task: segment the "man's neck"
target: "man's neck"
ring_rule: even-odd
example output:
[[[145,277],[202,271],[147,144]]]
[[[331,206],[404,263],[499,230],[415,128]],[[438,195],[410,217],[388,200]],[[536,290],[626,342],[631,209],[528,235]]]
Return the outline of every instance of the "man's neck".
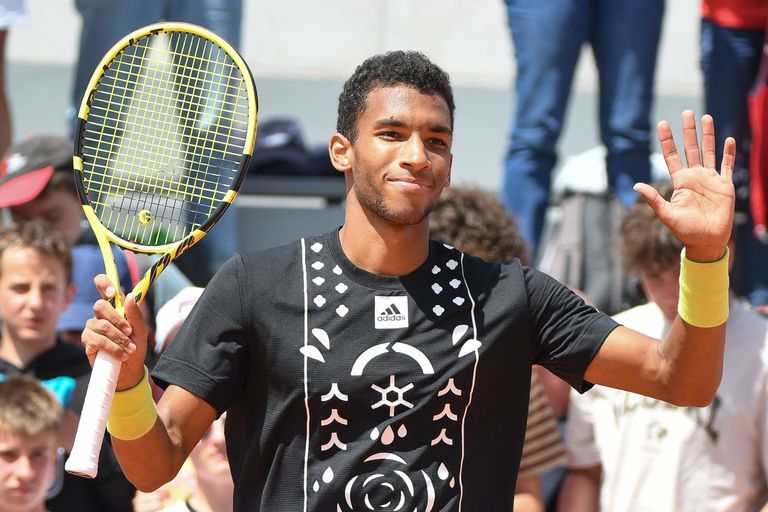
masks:
[[[427,219],[416,225],[399,225],[379,220],[374,223],[361,212],[356,215],[347,215],[339,236],[342,248],[347,258],[358,267],[374,274],[396,276],[407,275],[417,268],[427,259],[429,251],[428,224]]]
[[[10,363],[19,368],[24,368],[37,357],[54,346],[56,342],[55,337],[49,341],[38,343],[31,343],[24,341],[15,340],[4,327],[2,330],[2,339],[0,339],[0,358]]]

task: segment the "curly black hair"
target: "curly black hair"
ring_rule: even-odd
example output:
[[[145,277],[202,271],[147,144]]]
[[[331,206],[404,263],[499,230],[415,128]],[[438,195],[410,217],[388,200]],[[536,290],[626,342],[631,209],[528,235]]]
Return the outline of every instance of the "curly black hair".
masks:
[[[448,106],[450,114],[451,128],[453,128],[455,104],[448,74],[428,59],[423,53],[415,51],[393,51],[370,57],[357,67],[355,71],[345,83],[339,98],[336,130],[353,143],[358,135],[357,123],[365,108],[368,94],[377,88],[401,85],[410,86],[425,94],[437,94],[444,98]]]

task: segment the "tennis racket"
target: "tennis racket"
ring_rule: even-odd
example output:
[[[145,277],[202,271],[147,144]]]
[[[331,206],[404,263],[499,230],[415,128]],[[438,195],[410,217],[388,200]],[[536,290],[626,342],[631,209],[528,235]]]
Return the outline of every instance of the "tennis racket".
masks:
[[[155,24],[136,30],[119,41],[104,57],[90,81],[78,114],[74,155],[75,180],[85,214],[98,240],[108,276],[119,291],[118,275],[110,244],[137,252],[161,255],[132,290],[138,303],[144,298],[148,288],[165,267],[199,240],[211,229],[234,199],[245,175],[255,139],[258,105],[254,82],[244,61],[231,46],[209,30],[190,24],[169,22]],[[65,467],[69,473],[94,478],[98,468],[98,457],[121,363],[102,351],[96,357],[73,448]],[[113,303],[121,314],[125,310],[119,292]]]

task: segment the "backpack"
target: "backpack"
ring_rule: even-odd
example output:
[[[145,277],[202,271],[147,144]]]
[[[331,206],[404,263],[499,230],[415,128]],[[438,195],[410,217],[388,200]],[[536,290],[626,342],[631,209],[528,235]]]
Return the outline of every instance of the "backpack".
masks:
[[[628,308],[631,303],[638,303],[636,293],[632,292],[635,288],[623,271],[618,244],[618,231],[623,213],[623,207],[613,194],[604,193],[571,192],[566,194],[555,204],[550,206],[547,213],[547,219],[538,256],[537,268],[569,287],[581,290],[598,309],[608,314],[615,314]]]

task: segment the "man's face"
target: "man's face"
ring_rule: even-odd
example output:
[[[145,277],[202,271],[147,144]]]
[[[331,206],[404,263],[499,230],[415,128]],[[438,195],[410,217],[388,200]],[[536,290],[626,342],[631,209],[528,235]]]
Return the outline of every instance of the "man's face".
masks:
[[[71,245],[75,244],[82,234],[82,223],[83,213],[81,201],[70,193],[63,190],[51,189],[33,200],[21,205],[15,206],[10,208],[12,219],[17,222],[35,219],[42,219],[53,225],[62,231]]]
[[[0,431],[0,512],[22,512],[43,511],[44,500],[47,489],[52,483],[55,476],[56,464],[56,435],[52,432],[43,432],[33,436],[18,435],[10,432]]]
[[[25,343],[30,348],[42,350],[49,348],[55,342],[57,321],[60,315],[67,307],[74,293],[74,285],[68,283],[63,263],[53,256],[43,255],[32,249],[12,246],[6,249],[0,258],[0,313],[3,319],[2,333],[4,338],[8,336],[17,342]]]
[[[369,93],[365,109],[358,121],[358,137],[352,144],[351,156],[352,190],[357,201],[362,207],[388,222],[409,225],[419,224],[426,218],[443,190],[450,182],[452,134],[449,109],[444,99],[438,95],[423,94],[410,86],[380,87]]]
[[[677,312],[679,293],[679,278],[680,272],[679,265],[675,265],[656,275],[643,274],[641,277],[641,284],[648,299],[659,307],[667,320],[671,322],[675,319]]]

